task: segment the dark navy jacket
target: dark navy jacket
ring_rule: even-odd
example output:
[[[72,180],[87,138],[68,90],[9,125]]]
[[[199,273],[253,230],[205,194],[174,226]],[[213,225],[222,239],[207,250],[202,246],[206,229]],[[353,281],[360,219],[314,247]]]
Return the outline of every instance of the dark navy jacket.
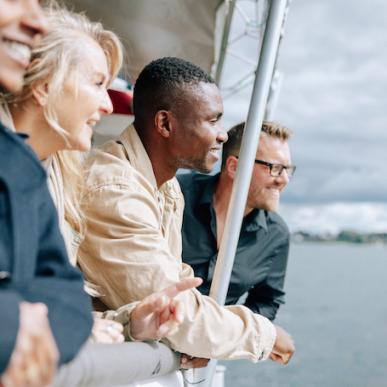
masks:
[[[248,293],[244,305],[253,311],[273,320],[280,305],[284,303],[284,283],[288,258],[289,246],[289,232],[285,223],[278,214],[256,209],[244,217],[229,285],[226,301],[227,305],[237,304],[241,296]],[[196,276],[203,278],[203,284],[198,288],[204,295],[209,293],[218,253],[217,246],[216,215],[213,206],[213,196],[219,175],[212,176],[193,173],[177,175],[184,195],[185,204],[182,233],[183,247],[183,261],[193,268]]]
[[[5,370],[14,347],[18,330],[19,317],[18,304],[22,301],[46,303],[49,311],[49,320],[60,354],[60,363],[67,362],[73,358],[90,334],[92,323],[90,299],[83,290],[83,280],[79,271],[71,266],[68,260],[63,239],[59,231],[56,211],[47,188],[45,172],[37,158],[21,137],[8,130],[0,122],[0,374]]]

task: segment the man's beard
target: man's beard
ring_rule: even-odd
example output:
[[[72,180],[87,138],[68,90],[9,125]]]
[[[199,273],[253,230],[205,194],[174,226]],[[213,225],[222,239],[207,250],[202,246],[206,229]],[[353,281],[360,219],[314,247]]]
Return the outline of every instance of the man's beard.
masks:
[[[207,174],[211,172],[213,169],[213,167],[208,167],[206,162],[206,158],[202,159],[196,159],[190,158],[192,159],[180,159],[177,161],[178,167],[179,168],[187,169],[196,171]]]

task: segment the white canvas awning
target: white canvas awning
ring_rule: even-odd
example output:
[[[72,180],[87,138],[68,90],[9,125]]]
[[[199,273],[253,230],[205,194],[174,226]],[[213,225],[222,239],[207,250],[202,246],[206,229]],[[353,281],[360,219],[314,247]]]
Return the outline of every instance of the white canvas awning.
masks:
[[[222,23],[216,22],[217,11],[224,0],[117,0],[107,1],[85,0],[67,0],[68,5],[78,11],[83,11],[93,20],[101,21],[105,27],[111,29],[119,35],[123,42],[126,50],[126,63],[131,77],[135,80],[142,68],[152,60],[164,56],[176,56],[190,61],[204,68],[207,72],[211,72],[212,66],[215,60],[215,45],[216,25]]]

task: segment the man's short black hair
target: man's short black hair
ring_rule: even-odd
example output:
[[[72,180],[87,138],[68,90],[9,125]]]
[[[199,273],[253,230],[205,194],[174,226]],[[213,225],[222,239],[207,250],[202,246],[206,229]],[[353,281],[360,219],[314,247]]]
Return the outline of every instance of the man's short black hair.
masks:
[[[148,119],[153,119],[154,115],[160,110],[171,110],[184,93],[184,88],[188,86],[194,86],[201,82],[208,83],[215,83],[212,77],[207,74],[204,70],[190,62],[179,58],[171,57],[165,57],[153,61],[146,66],[141,72],[135,84],[133,98],[133,110],[136,121],[144,122]]]

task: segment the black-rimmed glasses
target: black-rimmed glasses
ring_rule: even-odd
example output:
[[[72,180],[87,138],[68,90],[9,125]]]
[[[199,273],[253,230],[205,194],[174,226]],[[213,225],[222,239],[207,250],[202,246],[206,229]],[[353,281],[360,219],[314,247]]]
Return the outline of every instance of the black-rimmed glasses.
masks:
[[[278,177],[282,174],[283,170],[286,170],[288,178],[291,178],[294,174],[296,169],[295,165],[284,166],[286,165],[270,163],[262,160],[256,159],[254,161],[255,163],[267,166],[269,169],[270,175],[274,177]],[[234,157],[238,158],[240,157],[236,156]]]
[[[269,168],[270,174],[270,175],[274,177],[278,177],[282,175],[283,170],[286,170],[287,175],[290,179],[293,176],[296,169],[296,166],[292,165],[286,166],[281,164],[277,164],[271,163],[261,160],[255,159],[255,163],[267,166]]]

